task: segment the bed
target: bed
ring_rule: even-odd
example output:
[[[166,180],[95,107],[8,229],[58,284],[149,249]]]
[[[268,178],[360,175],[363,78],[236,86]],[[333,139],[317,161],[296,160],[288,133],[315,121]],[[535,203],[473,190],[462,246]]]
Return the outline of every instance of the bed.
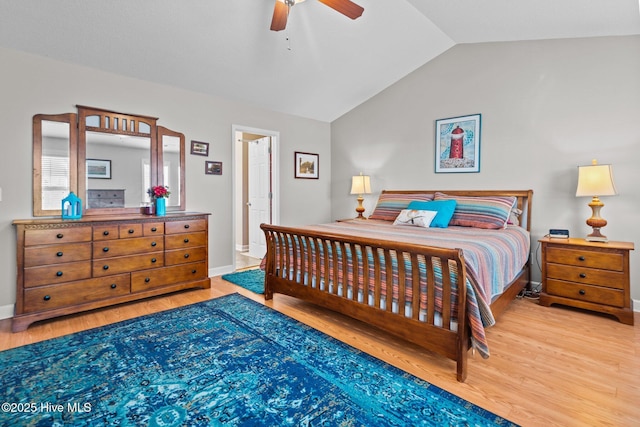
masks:
[[[342,220],[327,224],[292,227],[262,224],[268,250],[262,264],[265,274],[265,299],[272,299],[275,292],[305,300],[362,321],[455,361],[457,381],[466,381],[468,350],[474,347],[484,358],[490,355],[483,329],[494,324],[495,320],[530,281],[530,232],[533,190],[511,191],[480,190],[468,191],[384,190],[368,220]]]

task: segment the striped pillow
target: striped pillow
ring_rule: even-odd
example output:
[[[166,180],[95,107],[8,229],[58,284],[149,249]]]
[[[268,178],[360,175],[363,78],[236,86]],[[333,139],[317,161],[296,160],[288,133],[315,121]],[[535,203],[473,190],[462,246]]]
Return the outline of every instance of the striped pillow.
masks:
[[[434,195],[430,193],[415,193],[411,194],[401,193],[381,193],[373,213],[369,217],[369,219],[378,220],[395,221],[402,210],[407,209],[410,202],[415,200],[424,201],[433,201]]]
[[[435,195],[435,200],[456,200],[457,204],[452,218],[449,224],[451,226],[459,226],[472,227],[486,229],[501,229],[506,228],[507,222],[512,208],[516,202],[516,198],[512,196],[455,196],[437,192]]]

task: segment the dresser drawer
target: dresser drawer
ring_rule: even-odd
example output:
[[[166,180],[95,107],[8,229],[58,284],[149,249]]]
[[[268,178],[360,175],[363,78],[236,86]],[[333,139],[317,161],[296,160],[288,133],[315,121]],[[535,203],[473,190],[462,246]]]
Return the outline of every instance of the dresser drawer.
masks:
[[[92,227],[88,226],[86,227],[77,227],[61,228],[41,230],[25,230],[24,237],[24,246],[31,246],[63,243],[86,242],[91,242]]]
[[[139,223],[133,224],[121,224],[119,227],[119,238],[124,239],[128,238],[143,237],[143,224]]]
[[[170,234],[185,233],[202,231],[206,230],[206,219],[197,219],[193,220],[177,221],[165,222],[165,233]]]
[[[122,239],[110,241],[93,242],[93,258],[98,259],[114,257],[160,251],[164,250],[164,237],[160,235],[161,236],[143,237],[132,239]]]
[[[87,279],[91,277],[91,261],[84,261],[82,262],[74,262],[44,266],[30,267],[24,269],[24,287],[26,288],[50,284],[55,284],[83,279]]]
[[[89,260],[91,259],[91,243],[71,243],[69,244],[25,247],[24,252],[24,263],[25,267],[42,266],[46,265]]]
[[[152,252],[143,255],[139,255],[119,257],[102,259],[93,261],[93,277],[100,277],[146,269],[151,269],[164,266],[164,252]]]
[[[165,248],[169,250],[190,247],[204,246],[207,239],[206,233],[202,232],[198,233],[194,233],[174,235],[165,235]]]
[[[607,252],[588,250],[567,249],[560,247],[548,247],[546,255],[546,261],[552,263],[563,264],[619,271],[624,271],[624,258],[622,253],[616,252]]]
[[[144,223],[143,226],[143,235],[146,236],[159,235],[157,234],[163,235],[164,233],[164,223],[162,222],[154,222],[152,223]]]
[[[89,189],[87,192],[87,204],[88,208],[117,208],[124,207],[125,203],[125,190],[121,189],[114,190],[106,189],[101,190]]]
[[[208,277],[207,262],[199,262],[197,263],[192,263],[141,272],[136,272],[131,274],[131,291],[132,293],[174,284],[204,279]]]
[[[206,247],[203,246],[199,247],[166,251],[165,256],[165,265],[169,266],[170,265],[182,264],[192,262],[202,261],[206,259]]]
[[[546,291],[548,294],[584,301],[618,307],[624,307],[624,291],[622,290],[607,288],[585,284],[579,284],[552,279],[548,279],[546,283]]]
[[[93,241],[106,240],[111,240],[119,238],[119,229],[118,225],[101,225],[93,227]]]
[[[25,312],[36,312],[43,311],[95,301],[121,295],[125,295],[130,293],[130,274],[123,274],[105,278],[84,280],[56,285],[44,286],[25,290]]]
[[[622,272],[580,267],[555,264],[546,264],[547,277],[551,278],[606,287],[612,288],[623,289],[624,287],[625,274]]]

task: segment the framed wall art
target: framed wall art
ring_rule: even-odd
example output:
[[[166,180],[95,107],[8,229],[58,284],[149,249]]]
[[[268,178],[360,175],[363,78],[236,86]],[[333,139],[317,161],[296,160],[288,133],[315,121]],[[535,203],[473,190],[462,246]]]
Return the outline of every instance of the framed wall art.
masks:
[[[206,161],[205,164],[205,174],[214,175],[222,175],[222,162],[218,161]]]
[[[435,173],[449,173],[480,172],[480,148],[481,114],[472,115],[436,120],[435,143]]]
[[[86,159],[86,168],[87,178],[94,179],[111,179],[111,160],[91,159]]]
[[[295,152],[295,178],[312,179],[319,179],[319,155],[310,153],[299,152]]]
[[[208,156],[209,152],[209,143],[205,142],[201,142],[192,140],[191,143],[191,149],[190,154],[195,155]]]

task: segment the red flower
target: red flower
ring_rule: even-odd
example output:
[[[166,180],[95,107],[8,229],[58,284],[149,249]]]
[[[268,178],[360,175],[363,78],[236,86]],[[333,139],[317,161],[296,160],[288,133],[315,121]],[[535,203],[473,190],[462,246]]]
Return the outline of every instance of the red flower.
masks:
[[[147,192],[152,199],[161,198],[167,198],[170,196],[170,192],[168,188],[169,187],[161,186],[155,186],[151,188],[147,191]]]

